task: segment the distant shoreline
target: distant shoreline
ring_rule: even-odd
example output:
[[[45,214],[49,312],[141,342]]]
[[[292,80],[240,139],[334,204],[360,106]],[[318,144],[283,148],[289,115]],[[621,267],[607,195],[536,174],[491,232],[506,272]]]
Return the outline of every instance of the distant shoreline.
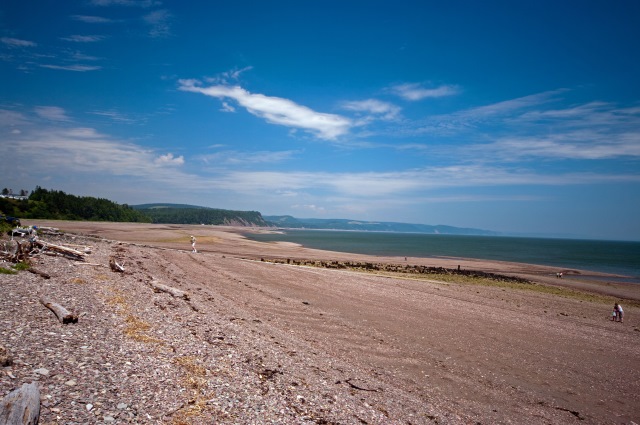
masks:
[[[557,268],[556,272],[584,276],[609,276],[620,282],[640,284],[640,268],[636,266],[636,258],[640,258],[640,243],[612,241],[547,239],[541,238],[505,237],[470,235],[445,235],[418,233],[367,231],[303,229],[289,229],[279,228],[275,231],[267,230],[256,231],[249,229],[241,233],[250,239],[262,242],[285,241],[295,243],[310,248],[366,255],[433,258],[458,260],[467,259],[514,262],[535,265],[543,265]],[[343,234],[344,238],[335,238],[339,234]]]

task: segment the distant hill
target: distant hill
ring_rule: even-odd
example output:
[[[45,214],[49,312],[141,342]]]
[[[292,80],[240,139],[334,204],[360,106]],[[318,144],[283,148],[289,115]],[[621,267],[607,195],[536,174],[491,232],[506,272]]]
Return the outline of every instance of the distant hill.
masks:
[[[344,219],[324,219],[302,218],[296,218],[286,215],[284,216],[264,216],[265,220],[277,227],[305,229],[323,229],[340,230],[381,231],[411,233],[442,234],[459,235],[471,235],[494,236],[499,234],[496,232],[480,229],[468,228],[461,228],[443,225],[435,225],[415,224],[392,222],[374,222]]]
[[[297,218],[288,215],[276,216],[262,216],[260,212],[254,211],[239,211],[211,208],[186,204],[158,203],[131,205],[130,207],[150,218],[154,223],[177,224],[194,224],[275,227],[302,229],[318,229],[360,231],[378,231],[411,233],[495,236],[498,232],[471,228],[461,228],[443,225],[432,225],[389,222],[377,222],[343,219],[331,219]]]
[[[263,218],[260,212],[254,211],[239,211],[219,209],[182,204],[154,203],[150,204],[133,205],[132,208],[151,218],[153,223],[177,224],[194,224],[217,225],[244,226],[268,226],[268,224]]]

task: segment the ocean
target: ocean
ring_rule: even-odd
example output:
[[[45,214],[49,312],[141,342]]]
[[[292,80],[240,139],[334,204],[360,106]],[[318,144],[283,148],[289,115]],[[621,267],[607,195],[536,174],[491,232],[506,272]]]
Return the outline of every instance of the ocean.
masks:
[[[304,247],[333,251],[385,256],[473,258],[517,262],[553,266],[563,269],[577,269],[589,271],[615,274],[628,277],[622,280],[640,284],[640,242],[512,237],[444,235],[405,233],[316,230],[293,230],[284,230],[280,233],[256,234],[244,234],[247,238],[258,241],[282,241],[298,243]]]

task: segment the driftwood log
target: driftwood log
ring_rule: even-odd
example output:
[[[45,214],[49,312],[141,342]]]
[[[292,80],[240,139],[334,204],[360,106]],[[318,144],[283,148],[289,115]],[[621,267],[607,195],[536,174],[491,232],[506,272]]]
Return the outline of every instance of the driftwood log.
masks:
[[[55,252],[75,259],[84,261],[85,257],[85,253],[74,249],[62,246],[44,242],[37,240],[33,242],[34,244],[46,251],[46,250]]]
[[[35,269],[31,267],[31,268],[28,269],[28,271],[34,274],[36,274],[44,278],[45,279],[50,279],[50,275],[46,273],[39,270]]]
[[[124,267],[116,262],[115,258],[112,257],[109,262],[109,263],[111,270],[115,272],[124,273],[125,270]]]
[[[190,298],[188,293],[179,289],[175,288],[153,281],[150,284],[155,292],[165,292],[171,295],[176,298],[182,298],[188,302]]]
[[[59,304],[56,303],[45,297],[41,297],[40,301],[42,304],[53,312],[62,324],[77,323],[78,319],[77,315],[70,312],[65,308]]]
[[[40,392],[37,383],[32,383],[28,384],[24,383],[20,388],[9,393],[0,403],[0,424],[15,425],[35,425],[38,423],[40,414]]]

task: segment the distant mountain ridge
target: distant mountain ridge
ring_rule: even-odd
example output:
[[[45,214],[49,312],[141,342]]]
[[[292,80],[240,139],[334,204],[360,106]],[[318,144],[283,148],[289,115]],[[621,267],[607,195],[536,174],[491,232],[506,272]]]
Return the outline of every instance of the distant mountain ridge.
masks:
[[[220,209],[186,204],[158,203],[133,205],[132,208],[151,218],[154,223],[175,224],[195,224],[258,227],[275,227],[301,229],[393,232],[404,233],[494,236],[500,233],[492,231],[472,228],[462,228],[445,225],[433,225],[390,222],[379,222],[345,219],[298,218],[288,215],[263,216],[257,211],[240,211]]]
[[[417,224],[393,222],[374,222],[357,220],[341,219],[329,219],[297,218],[287,215],[282,216],[263,216],[266,221],[278,227],[288,228],[311,229],[376,231],[408,233],[442,234],[459,235],[499,236],[499,232],[472,228],[459,228],[454,226]]]

